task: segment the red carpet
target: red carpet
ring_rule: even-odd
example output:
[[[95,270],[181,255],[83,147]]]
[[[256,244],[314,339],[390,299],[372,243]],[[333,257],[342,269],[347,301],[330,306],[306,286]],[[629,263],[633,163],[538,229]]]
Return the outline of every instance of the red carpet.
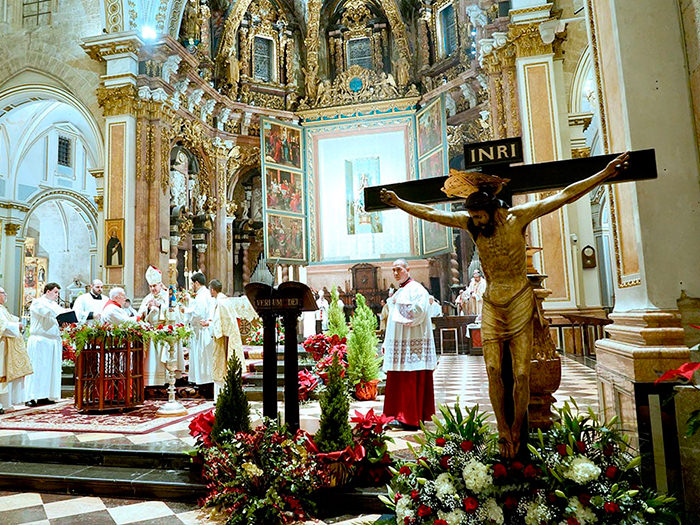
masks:
[[[168,425],[190,418],[194,415],[209,409],[213,406],[213,402],[200,399],[183,399],[178,401],[188,410],[188,415],[176,417],[156,417],[156,412],[166,401],[145,401],[144,406],[122,413],[118,412],[97,414],[88,414],[79,412],[74,406],[72,399],[52,405],[16,411],[0,416],[0,429],[7,429],[31,431],[102,432],[133,434],[142,434],[152,432]]]

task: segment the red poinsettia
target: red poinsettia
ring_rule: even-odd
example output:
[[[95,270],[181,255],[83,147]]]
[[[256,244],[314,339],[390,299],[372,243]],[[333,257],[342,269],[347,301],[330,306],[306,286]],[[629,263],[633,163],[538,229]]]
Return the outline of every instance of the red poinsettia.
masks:
[[[202,413],[193,418],[189,426],[190,434],[206,447],[212,446],[211,435],[215,419],[215,407],[210,410]]]
[[[341,377],[345,377],[345,370],[348,366],[346,358],[347,349],[345,344],[339,344],[332,347],[326,356],[317,362],[315,370],[317,374],[323,381],[325,385],[328,380],[328,374],[327,370],[333,363],[334,356],[337,355],[338,360],[342,367],[341,373]]]
[[[679,368],[667,371],[656,380],[655,384],[665,381],[670,380],[674,380],[682,378],[686,380],[690,380],[696,371],[700,369],[700,362],[689,362],[681,365]]]
[[[319,382],[319,381],[311,372],[305,369],[298,372],[298,381],[299,401],[305,401],[309,398],[309,394],[315,389]]]

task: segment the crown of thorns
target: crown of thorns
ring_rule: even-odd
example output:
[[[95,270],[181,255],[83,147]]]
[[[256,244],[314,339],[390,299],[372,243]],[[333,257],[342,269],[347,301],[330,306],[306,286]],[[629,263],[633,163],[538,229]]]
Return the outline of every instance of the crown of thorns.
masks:
[[[510,180],[496,176],[474,171],[460,171],[451,169],[448,178],[441,190],[449,197],[461,197],[466,198],[478,191],[484,192],[493,196],[497,195]]]

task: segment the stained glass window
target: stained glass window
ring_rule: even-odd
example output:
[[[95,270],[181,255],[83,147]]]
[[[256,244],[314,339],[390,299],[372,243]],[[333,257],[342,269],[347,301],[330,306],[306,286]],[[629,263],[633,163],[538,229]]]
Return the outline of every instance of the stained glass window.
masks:
[[[273,80],[273,70],[274,54],[273,43],[271,39],[256,36],[254,43],[254,79],[269,82]]]
[[[372,69],[373,64],[372,61],[372,50],[369,38],[360,38],[356,39],[348,40],[347,47],[348,67],[356,64],[366,69]]]

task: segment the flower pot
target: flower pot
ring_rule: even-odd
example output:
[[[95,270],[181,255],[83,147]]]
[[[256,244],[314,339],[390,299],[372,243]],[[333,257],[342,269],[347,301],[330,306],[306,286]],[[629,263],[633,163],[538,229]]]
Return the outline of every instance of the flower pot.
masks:
[[[361,381],[355,385],[355,395],[356,399],[361,400],[372,400],[376,399],[377,395],[377,386],[379,382],[378,378],[370,381]]]

